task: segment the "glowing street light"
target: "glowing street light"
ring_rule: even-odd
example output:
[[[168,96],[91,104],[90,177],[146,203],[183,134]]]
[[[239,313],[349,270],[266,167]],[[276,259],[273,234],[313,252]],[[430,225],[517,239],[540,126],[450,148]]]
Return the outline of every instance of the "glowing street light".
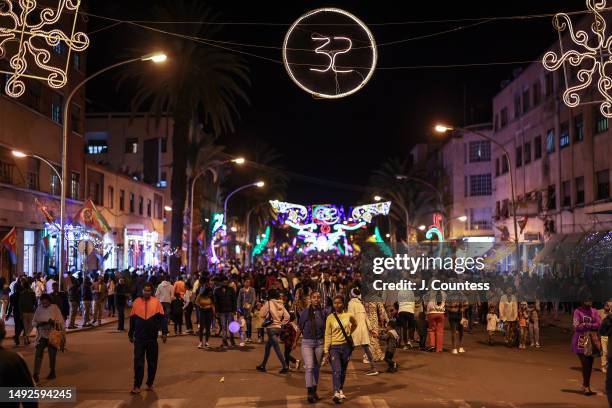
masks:
[[[265,186],[265,182],[263,181],[259,181],[255,183],[255,186],[259,188],[261,188]]]
[[[227,226],[227,207],[229,199],[235,194],[245,189],[252,187],[256,187],[261,188],[265,186],[265,182],[260,180],[261,181],[259,181],[242,186],[234,190],[227,195],[224,201],[223,223]]]
[[[167,205],[165,207],[164,205],[164,210],[168,212],[171,212],[172,211],[172,207]]]
[[[374,198],[374,200],[378,202],[382,200],[382,197],[378,195],[376,195],[372,198]]]
[[[232,226],[230,230],[235,233],[236,231],[237,233],[237,228],[234,226]]]
[[[245,159],[244,157],[241,157],[231,160],[232,162],[240,165],[244,164],[246,160]]]
[[[454,128],[446,125],[441,124],[437,124],[434,129],[438,133],[447,133],[445,132],[450,131],[454,130]]]
[[[417,228],[421,231],[423,231],[427,228],[426,227],[425,225],[421,225]]]
[[[467,220],[468,217],[466,215],[462,215],[456,218],[458,219],[458,220],[462,222],[468,221]]]
[[[155,53],[141,57],[141,61],[150,61],[154,63],[162,63],[166,61],[167,59],[167,55],[163,53]]]
[[[32,157],[37,159],[49,166],[56,175],[58,178],[60,182],[60,184],[64,184],[61,176],[59,172],[56,167],[47,160],[42,157],[35,154],[28,154],[21,151],[16,150],[12,150],[12,155],[17,158],[21,158]]]
[[[13,150],[12,152],[13,156],[17,157],[18,158],[24,158],[28,156],[24,153],[20,151]]]

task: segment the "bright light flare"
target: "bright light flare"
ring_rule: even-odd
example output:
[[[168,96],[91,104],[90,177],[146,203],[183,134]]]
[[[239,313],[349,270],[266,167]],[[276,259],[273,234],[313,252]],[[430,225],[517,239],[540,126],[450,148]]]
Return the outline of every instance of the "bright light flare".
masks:
[[[265,186],[265,182],[263,181],[259,181],[255,183],[255,187],[256,186],[260,188],[264,187]]]
[[[376,195],[373,197],[376,202],[377,200],[377,202],[382,200],[382,197],[378,195]]]
[[[423,231],[427,228],[426,227],[425,225],[421,225],[417,228],[421,231]]]
[[[150,55],[149,55],[142,58],[142,61],[150,61],[154,63],[162,63],[166,61],[168,56],[164,53],[155,53]]]
[[[14,150],[12,151],[12,155],[18,158],[24,158],[28,156],[28,155],[20,151]]]
[[[164,210],[168,212],[171,212],[172,211],[172,207],[167,205],[165,207],[164,205]]]
[[[238,157],[240,158],[233,159],[232,162],[237,163],[235,164],[241,165],[245,163],[246,159],[243,157]]]
[[[453,129],[453,128],[449,126],[441,124],[437,124],[434,129],[435,129],[436,132],[441,133],[445,133],[448,131],[454,130]]]
[[[463,216],[459,216],[458,219],[459,221],[463,222],[467,221],[467,216],[465,215],[461,215]]]

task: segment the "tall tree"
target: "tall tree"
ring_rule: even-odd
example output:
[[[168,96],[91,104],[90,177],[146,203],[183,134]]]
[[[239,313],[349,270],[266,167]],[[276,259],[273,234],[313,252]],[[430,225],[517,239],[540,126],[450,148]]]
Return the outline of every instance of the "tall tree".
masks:
[[[128,70],[126,77],[136,84],[137,90],[132,102],[132,109],[137,112],[145,108],[159,116],[165,111],[174,118],[172,146],[173,150],[171,189],[172,206],[171,245],[174,249],[182,246],[183,214],[187,191],[187,167],[190,132],[201,123],[206,130],[215,136],[233,131],[240,103],[248,103],[248,98],[244,90],[250,83],[247,66],[240,58],[199,39],[212,39],[222,26],[218,24],[206,24],[216,19],[209,8],[197,0],[166,0],[162,4],[151,7],[151,15],[156,20],[167,22],[156,26],[158,35],[148,35],[146,41],[160,46],[169,56],[166,69],[153,71],[134,66]],[[187,20],[203,22],[195,24],[183,24],[173,23]]]

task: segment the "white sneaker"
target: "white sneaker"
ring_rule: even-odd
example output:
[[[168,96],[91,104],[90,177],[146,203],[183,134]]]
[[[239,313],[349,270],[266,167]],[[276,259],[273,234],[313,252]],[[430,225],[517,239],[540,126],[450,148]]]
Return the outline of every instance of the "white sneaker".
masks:
[[[454,354],[458,354],[458,350],[456,349],[452,349],[452,352],[450,353]]]
[[[301,362],[299,359],[297,359],[295,365],[295,370],[299,370]]]
[[[204,348],[203,344],[204,343],[200,342],[197,347],[197,348],[202,349]]]
[[[536,345],[536,348],[541,348],[541,345],[538,343],[536,343],[535,347]]]
[[[366,358],[362,358],[364,359],[362,360],[364,364],[369,364],[370,362],[369,363],[369,359]]]
[[[342,390],[338,390],[340,391],[338,392],[341,399],[347,399],[347,398],[344,394]]]
[[[460,347],[458,351],[460,353],[464,353],[466,352],[464,348],[462,347]]]
[[[205,344],[205,348],[211,348],[210,344],[208,342],[206,343]]]
[[[342,399],[339,392],[335,392],[332,398],[333,402],[337,404],[340,404],[342,401]]]
[[[244,347],[245,345],[245,343],[244,342],[240,342],[239,345],[240,347]]]

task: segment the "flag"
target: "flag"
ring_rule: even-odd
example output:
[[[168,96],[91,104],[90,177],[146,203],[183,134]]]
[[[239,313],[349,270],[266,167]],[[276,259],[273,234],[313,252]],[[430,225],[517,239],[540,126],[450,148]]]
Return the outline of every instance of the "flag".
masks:
[[[12,264],[17,264],[16,257],[16,248],[17,250],[16,241],[17,240],[16,233],[16,229],[14,226],[5,236],[0,242],[0,244],[6,248],[9,252],[9,256]]]
[[[79,210],[75,216],[75,221],[81,225],[85,227],[91,228],[103,234],[109,232],[111,229],[107,222],[103,216],[97,209],[91,199],[88,199],[85,203],[83,207]]]
[[[38,208],[41,212],[48,223],[54,223],[55,221],[55,217],[53,213],[49,211],[45,205],[40,202],[37,198],[34,198],[35,202]]]
[[[47,235],[42,238],[42,243],[46,252],[47,251],[49,250],[49,235]]]

